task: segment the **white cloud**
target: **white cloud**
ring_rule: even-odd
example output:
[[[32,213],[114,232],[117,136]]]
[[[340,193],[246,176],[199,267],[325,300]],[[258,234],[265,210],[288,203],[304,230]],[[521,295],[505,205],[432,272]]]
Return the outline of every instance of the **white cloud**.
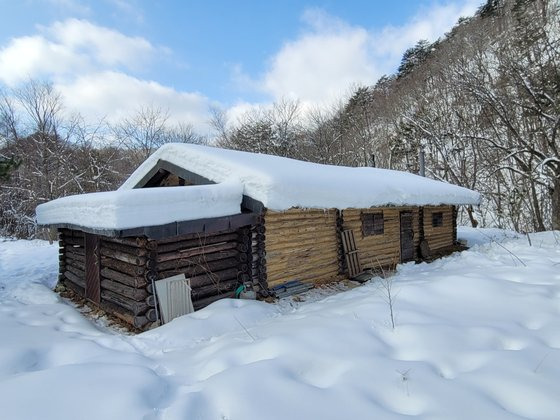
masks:
[[[12,39],[6,47],[0,49],[0,81],[12,87],[30,78],[51,80],[63,96],[66,108],[71,112],[77,111],[89,120],[95,121],[101,118],[114,122],[135,112],[142,106],[152,105],[170,112],[170,122],[192,123],[200,132],[208,132],[208,108],[210,101],[201,94],[178,91],[151,80],[143,80],[133,76],[134,72],[155,57],[170,54],[167,48],[157,48],[144,38],[127,36],[117,31],[97,25],[85,20],[70,19],[39,28],[39,35]]]
[[[156,49],[149,41],[140,37],[129,37],[117,31],[104,27],[95,25],[85,20],[71,19],[62,22],[57,22],[45,31],[59,44],[67,48],[77,55],[87,55],[97,64],[105,66],[124,66],[134,68],[143,63],[153,55]]]
[[[201,132],[207,131],[208,109],[210,102],[206,97],[196,93],[180,92],[153,81],[142,80],[123,73],[111,71],[105,71],[79,77],[71,82],[57,84],[56,87],[63,95],[66,106],[71,109],[78,109],[87,119],[94,120],[105,118],[110,122],[115,122],[138,111],[140,106],[153,106],[169,112],[169,123],[191,123]]]
[[[422,10],[409,22],[405,25],[400,27],[390,26],[385,27],[379,32],[373,35],[374,42],[373,47],[376,56],[384,58],[386,62],[394,68],[395,64],[399,62],[402,55],[406,49],[414,45],[418,41],[423,39],[434,41],[450,30],[456,23],[459,18],[473,15],[481,3],[481,0],[467,0],[463,2],[452,2]]]
[[[261,91],[271,96],[275,101],[283,97],[299,98],[304,104],[323,104],[345,94],[353,84],[374,84],[379,77],[396,69],[405,50],[421,39],[435,40],[451,29],[459,17],[472,15],[482,0],[467,0],[462,2],[437,3],[430,8],[424,9],[408,22],[400,27],[389,26],[379,29],[367,29],[363,27],[351,25],[318,9],[311,9],[304,13],[303,17],[306,27],[300,37],[284,44],[280,50],[270,59],[267,71],[253,82]],[[236,74],[237,80],[245,80],[242,76]]]
[[[57,22],[48,27],[39,27],[40,35],[16,38],[12,39],[6,47],[0,49],[0,81],[12,86],[30,77],[47,77],[55,79],[69,76],[107,67],[119,67],[131,69],[138,68],[153,56],[157,49],[146,40],[139,37],[129,37],[111,29],[95,25],[85,20],[69,19],[62,22]]]

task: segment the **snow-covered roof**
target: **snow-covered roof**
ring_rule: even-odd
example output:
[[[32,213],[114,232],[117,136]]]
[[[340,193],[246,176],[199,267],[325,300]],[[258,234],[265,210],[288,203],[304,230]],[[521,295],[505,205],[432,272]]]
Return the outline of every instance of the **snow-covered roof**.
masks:
[[[36,210],[37,222],[42,225],[54,225],[61,224],[99,229],[127,229],[145,226],[155,226],[176,222],[240,214],[243,188],[241,184],[232,181],[217,184],[198,186],[136,189],[84,194],[60,198],[38,206]]]
[[[266,208],[273,210],[285,210],[293,207],[310,208],[366,208],[385,205],[435,205],[442,204],[465,205],[477,205],[480,201],[479,193],[465,188],[400,171],[366,167],[355,168],[318,164],[268,155],[229,150],[205,146],[173,143],[162,146],[139,167],[121,187],[120,191],[136,188],[157,165],[159,161],[165,161],[217,183],[233,180],[240,182],[244,187],[244,194],[263,203]]]

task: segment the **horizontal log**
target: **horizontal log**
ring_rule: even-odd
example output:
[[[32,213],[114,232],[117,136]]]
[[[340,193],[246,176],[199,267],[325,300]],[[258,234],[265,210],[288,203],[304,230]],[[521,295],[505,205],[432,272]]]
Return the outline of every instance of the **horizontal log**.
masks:
[[[266,269],[268,274],[272,274],[278,272],[297,272],[309,270],[313,270],[315,267],[327,264],[339,264],[339,258],[336,256],[325,256],[325,257],[311,261],[307,261],[298,263],[294,262],[286,261],[282,261],[278,262],[274,261],[270,261],[267,265]]]
[[[197,276],[188,277],[191,281],[192,288],[210,284],[215,284],[221,281],[231,280],[240,278],[241,274],[236,268],[232,268],[211,273],[207,273],[196,275]],[[185,274],[178,271],[169,271],[160,273],[160,278],[166,278],[180,274]]]
[[[66,270],[69,271],[75,275],[82,279],[85,279],[85,271],[82,270],[71,265],[66,265]]]
[[[267,222],[266,227],[266,233],[268,234],[271,232],[277,231],[285,229],[291,229],[296,227],[303,228],[334,228],[336,225],[336,218],[328,219],[320,218],[322,219],[308,219],[288,221],[283,220],[273,221]]]
[[[303,259],[310,258],[327,254],[339,254],[339,246],[335,243],[329,244],[320,247],[314,246],[301,247],[295,246],[291,248],[275,251],[269,251],[266,256],[265,260],[269,261],[272,259],[280,260],[283,259],[290,259],[299,258]]]
[[[238,258],[242,255],[245,255],[245,259],[247,258],[245,254],[241,254],[235,249],[229,249],[211,253],[207,253],[185,257],[181,254],[179,254],[180,258],[170,260],[166,260],[158,262],[158,270],[165,270],[171,268],[184,266],[205,264],[213,261],[226,259],[229,258]]]
[[[127,245],[125,246],[140,248],[145,248],[147,243],[148,243],[147,239],[142,237],[133,237],[129,238],[107,238],[103,240],[105,241],[109,241],[118,244]]]
[[[279,275],[272,277],[268,275],[267,279],[269,287],[273,287],[276,285],[284,283],[288,281],[294,280],[298,280],[304,282],[316,282],[320,283],[327,282],[332,279],[338,277],[338,271],[330,268],[323,269],[312,272],[305,272],[298,275]]]
[[[99,306],[105,311],[110,314],[130,325],[138,329],[141,329],[146,326],[149,322],[148,318],[145,316],[137,316],[132,313],[126,309],[119,306],[113,303],[105,301],[105,302],[102,301]]]
[[[76,238],[68,237],[64,237],[60,240],[64,243],[64,245],[72,246],[74,245],[83,247],[85,246],[85,242],[83,238]]]
[[[338,253],[338,246],[336,242],[337,241],[328,240],[324,241],[319,241],[314,243],[308,242],[309,243],[292,244],[282,244],[281,246],[273,245],[267,246],[265,258],[267,259],[274,257],[274,255],[295,255],[306,250],[322,249],[326,252]]]
[[[306,267],[302,267],[299,269],[284,269],[273,267],[268,268],[267,273],[267,279],[272,280],[284,277],[293,277],[295,278],[304,277],[308,274],[328,272],[329,271],[338,272],[339,268],[338,261],[325,261],[315,265]]]
[[[228,250],[237,248],[238,243],[234,242],[228,242],[224,243],[221,243],[193,248],[181,251],[176,251],[158,255],[157,260],[158,263],[171,260],[190,257],[196,255],[206,254],[210,254],[215,252]]]
[[[101,259],[101,266],[110,268],[114,270],[130,276],[143,276],[147,270],[144,266],[140,266],[114,259],[114,258],[102,256]]]
[[[125,297],[117,293],[113,292],[109,290],[101,290],[101,299],[117,305],[131,312],[136,316],[141,315],[147,311],[150,307],[144,302],[137,302],[131,299]]]
[[[72,253],[78,255],[85,256],[85,248],[71,245],[66,245],[64,248],[66,253]]]
[[[148,284],[149,284],[158,279],[158,275],[156,270],[148,270],[145,274],[144,278],[145,278]]]
[[[145,301],[147,305],[151,307],[155,307],[156,305],[156,300],[155,295],[151,294],[150,294],[146,297]]]
[[[145,315],[147,319],[151,322],[153,322],[157,321],[157,311],[154,309],[149,309],[146,313]]]
[[[193,301],[202,299],[211,296],[218,295],[233,291],[239,287],[240,283],[235,278],[234,280],[224,281],[220,282],[216,284],[209,285],[192,289],[191,294]]]
[[[316,218],[323,217],[332,218],[336,217],[336,209],[296,209],[292,210],[284,211],[280,212],[272,211],[267,211],[264,217],[266,227],[266,223],[272,220],[282,220],[280,219],[289,220],[297,219]]]
[[[208,233],[208,232],[202,234],[200,233],[191,233],[164,238],[157,240],[158,246],[165,244],[170,243],[189,240],[198,239],[202,237],[207,238],[228,234],[233,233],[230,229],[221,231],[213,232]]]
[[[230,232],[230,233],[213,236],[202,236],[187,240],[171,242],[164,244],[158,243],[158,253],[164,253],[184,249],[197,248],[202,246],[206,246],[218,243],[225,242],[236,242],[238,239],[238,234],[234,232]]]
[[[331,241],[334,243],[336,242],[338,236],[334,230],[329,230],[331,231],[321,233],[313,234],[306,234],[298,235],[300,234],[288,235],[271,235],[266,242],[266,248],[269,248],[271,246],[280,246],[284,244],[296,244],[303,243],[307,244],[315,242],[313,241],[320,242]]]
[[[119,272],[107,267],[103,267],[100,272],[101,276],[107,279],[115,281],[127,286],[129,286],[136,289],[145,287],[147,284],[147,280],[142,276],[132,276],[125,274]]]
[[[149,293],[144,289],[136,288],[128,286],[112,280],[101,277],[101,288],[107,290],[114,292],[126,298],[131,299],[135,301],[145,301]]]
[[[67,266],[72,266],[82,271],[85,271],[85,263],[83,262],[71,259],[65,259],[65,260],[61,262],[63,263]]]
[[[121,261],[134,265],[138,266],[142,266],[146,264],[146,257],[140,257],[129,254],[111,249],[101,246],[100,250],[101,256],[109,257]]]
[[[264,234],[265,234],[266,230],[266,226],[264,225],[256,225],[251,231],[251,233]]]
[[[202,299],[193,302],[194,309],[197,310],[203,309],[205,307],[218,300],[220,300],[226,298],[234,298],[235,294],[235,292],[230,292],[228,293],[212,296]]]
[[[63,274],[64,278],[63,282],[66,287],[70,289],[79,296],[81,297],[85,297],[85,286],[81,286],[75,283],[71,280],[65,276]]]
[[[398,241],[397,243],[385,244],[378,245],[365,246],[358,244],[358,249],[360,253],[366,253],[364,252],[375,253],[383,253],[392,252],[393,250],[400,249],[400,244]]]
[[[117,251],[124,252],[124,253],[138,257],[143,257],[147,255],[148,251],[146,248],[138,247],[131,246],[110,241],[106,240],[101,241],[101,246],[110,249]]]
[[[334,235],[332,237],[309,239],[302,241],[296,239],[292,240],[294,241],[277,243],[271,242],[267,242],[266,247],[266,251],[267,255],[273,251],[281,251],[290,250],[296,248],[300,248],[311,247],[320,248],[325,246],[329,244],[336,245],[337,241]]]
[[[326,231],[335,230],[336,226],[333,219],[333,222],[328,224],[324,223],[320,223],[312,224],[308,223],[304,225],[296,222],[291,225],[273,226],[268,226],[266,234],[268,236],[282,233],[291,234],[300,234],[314,232],[319,232]]]
[[[197,265],[180,266],[174,265],[162,267],[160,263],[159,272],[162,273],[169,271],[175,271],[179,272],[184,273],[186,277],[191,277],[200,274],[212,272],[225,269],[234,268],[241,271],[241,263],[235,258],[228,258],[223,260],[218,260]]]
[[[81,278],[76,275],[68,270],[64,272],[64,274],[65,278],[69,280],[73,283],[79,286],[85,290],[85,278]]]

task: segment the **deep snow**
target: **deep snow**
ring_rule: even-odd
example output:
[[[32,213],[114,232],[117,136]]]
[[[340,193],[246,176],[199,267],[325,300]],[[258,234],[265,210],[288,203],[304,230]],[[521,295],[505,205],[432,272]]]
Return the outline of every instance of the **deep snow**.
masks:
[[[161,147],[144,162],[120,187],[119,191],[135,188],[138,184],[157,164],[159,160],[166,161],[218,183],[234,180],[244,185],[245,194],[263,203],[266,208],[273,210],[286,210],[293,207],[310,208],[368,208],[373,206],[392,205],[468,204],[477,205],[481,202],[479,193],[465,188],[405,172],[378,168],[364,167],[356,168],[319,164],[264,154],[230,150],[213,147],[181,143],[170,143]]]
[[[395,301],[396,329],[390,328],[388,308],[378,279],[359,287],[323,298],[316,291],[307,295],[310,300],[291,305],[287,299],[276,305],[250,301],[225,300],[152,331],[129,337],[94,325],[50,290],[56,280],[57,247],[41,241],[0,241],[0,418],[5,419],[260,419],[403,419],[412,416],[424,419],[559,419],[560,403],[560,232],[532,234],[530,239],[512,232],[460,229],[459,236],[468,239],[473,248],[429,264],[404,264],[392,278]]]
[[[39,205],[36,210],[37,222],[42,225],[67,224],[102,229],[122,229],[160,225],[174,222],[226,216],[240,213],[243,190],[242,184],[230,181],[218,184],[194,186],[179,186],[172,188],[152,188],[90,193],[64,197]]]

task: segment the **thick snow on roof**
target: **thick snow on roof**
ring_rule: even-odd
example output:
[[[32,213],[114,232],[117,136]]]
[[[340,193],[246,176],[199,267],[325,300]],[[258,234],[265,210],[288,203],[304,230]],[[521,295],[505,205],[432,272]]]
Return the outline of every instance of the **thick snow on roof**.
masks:
[[[138,184],[160,160],[166,161],[218,183],[228,180],[236,180],[244,185],[244,194],[263,203],[265,207],[274,210],[285,210],[293,207],[312,208],[365,208],[384,205],[396,205],[479,204],[480,195],[475,191],[404,172],[384,169],[364,167],[356,168],[317,164],[281,157],[186,144],[168,144],[161,147],[140,166],[119,189],[123,190],[135,188]]]
[[[101,229],[125,229],[146,226],[155,226],[174,222],[232,215],[240,213],[243,188],[241,184],[234,182],[226,182],[222,184],[198,186],[136,189],[132,190],[94,193],[64,197],[38,206],[36,210],[37,222],[42,225],[65,224]]]

